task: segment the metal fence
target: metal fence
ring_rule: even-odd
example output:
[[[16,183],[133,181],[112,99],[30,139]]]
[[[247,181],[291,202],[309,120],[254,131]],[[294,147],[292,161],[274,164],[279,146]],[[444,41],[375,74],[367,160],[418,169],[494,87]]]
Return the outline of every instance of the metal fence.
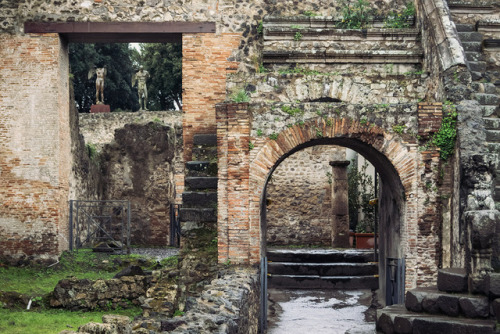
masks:
[[[130,202],[121,200],[97,200],[93,201],[81,200],[69,200],[69,234],[70,250],[77,250],[80,248],[92,248],[103,251],[123,251],[125,248],[130,254]]]

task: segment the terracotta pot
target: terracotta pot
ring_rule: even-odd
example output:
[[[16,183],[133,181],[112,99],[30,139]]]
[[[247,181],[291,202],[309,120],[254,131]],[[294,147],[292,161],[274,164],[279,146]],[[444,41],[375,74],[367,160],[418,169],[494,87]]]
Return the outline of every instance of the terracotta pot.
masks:
[[[356,248],[359,249],[370,249],[374,248],[375,239],[374,237],[374,233],[355,233],[356,241]]]

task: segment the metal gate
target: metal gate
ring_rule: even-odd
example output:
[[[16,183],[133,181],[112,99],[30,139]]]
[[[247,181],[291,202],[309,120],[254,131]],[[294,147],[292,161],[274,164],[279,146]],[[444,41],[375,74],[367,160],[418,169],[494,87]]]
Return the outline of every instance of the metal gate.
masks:
[[[386,271],[386,306],[404,303],[405,293],[405,260],[398,258],[387,258]]]
[[[259,323],[259,327],[260,333],[265,333],[267,329],[267,317],[268,307],[267,284],[267,257],[263,257],[261,260],[260,274],[261,286],[260,307],[261,309]]]
[[[130,202],[121,200],[92,201],[78,200],[69,200],[69,236],[70,250],[77,250],[80,248],[93,248],[101,244],[100,250],[107,251],[122,251],[126,248],[128,253],[130,253]]]

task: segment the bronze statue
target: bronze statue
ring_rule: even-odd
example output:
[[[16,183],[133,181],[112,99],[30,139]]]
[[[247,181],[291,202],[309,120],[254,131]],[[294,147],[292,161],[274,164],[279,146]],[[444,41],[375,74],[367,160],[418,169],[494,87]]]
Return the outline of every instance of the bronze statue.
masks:
[[[107,72],[107,70],[105,66],[101,67],[103,68],[98,68],[94,67],[88,71],[88,77],[89,81],[95,74],[97,76],[96,81],[96,104],[104,104],[104,96],[103,92],[104,88],[104,82]]]
[[[147,111],[147,97],[148,99],[146,81],[150,76],[149,72],[145,70],[144,69],[142,65],[141,65],[138,72],[136,72],[132,78],[132,88],[137,82],[139,100],[140,108],[140,110],[144,110]]]

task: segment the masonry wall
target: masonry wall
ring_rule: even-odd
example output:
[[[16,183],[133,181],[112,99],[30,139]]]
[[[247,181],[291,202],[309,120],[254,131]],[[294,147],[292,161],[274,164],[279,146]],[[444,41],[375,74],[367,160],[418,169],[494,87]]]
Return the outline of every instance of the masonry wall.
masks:
[[[332,197],[331,182],[332,168],[329,164],[330,161],[345,160],[345,149],[332,146],[315,146],[298,152],[285,159],[273,173],[267,187],[266,199],[267,203],[267,242],[268,246],[279,245],[315,245],[330,246],[332,241]]]
[[[0,204],[0,255],[17,259],[25,259],[36,255],[42,258],[54,257],[69,246],[66,239],[67,225],[69,176],[71,167],[69,110],[67,102],[69,98],[67,49],[56,34],[21,36],[0,34],[0,66],[2,70],[0,84]]]

